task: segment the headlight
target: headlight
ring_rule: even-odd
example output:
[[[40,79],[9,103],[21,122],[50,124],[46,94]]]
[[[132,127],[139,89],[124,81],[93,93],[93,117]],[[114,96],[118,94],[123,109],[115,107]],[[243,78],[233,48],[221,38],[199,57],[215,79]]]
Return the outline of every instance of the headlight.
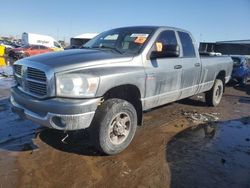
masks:
[[[56,75],[56,91],[58,96],[69,97],[83,98],[86,97],[94,97],[96,93],[99,83],[99,77],[95,77],[91,75],[77,74],[73,74],[68,73],[70,74],[62,74]]]

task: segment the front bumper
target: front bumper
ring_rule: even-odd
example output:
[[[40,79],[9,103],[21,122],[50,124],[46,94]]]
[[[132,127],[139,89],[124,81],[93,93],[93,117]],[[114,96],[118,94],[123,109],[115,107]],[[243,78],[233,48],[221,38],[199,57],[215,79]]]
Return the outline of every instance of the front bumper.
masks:
[[[11,89],[11,99],[10,99],[12,106],[12,111],[16,113],[21,117],[25,119],[28,119],[40,125],[60,130],[76,130],[83,129],[89,127],[93,119],[95,112],[100,102],[101,98],[87,99],[80,100],[76,99],[69,99],[55,98],[44,100],[39,100],[35,98],[23,93],[15,87]]]

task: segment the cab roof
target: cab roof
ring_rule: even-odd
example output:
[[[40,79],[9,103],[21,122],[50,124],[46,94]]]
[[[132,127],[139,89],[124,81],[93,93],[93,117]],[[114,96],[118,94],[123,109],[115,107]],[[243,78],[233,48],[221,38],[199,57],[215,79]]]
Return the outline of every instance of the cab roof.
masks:
[[[175,27],[167,26],[127,26],[129,27],[125,27],[115,28],[118,29],[138,29],[136,28],[141,29],[150,29],[154,30],[163,29],[169,29],[174,30],[188,32],[189,34],[189,31],[179,28]]]

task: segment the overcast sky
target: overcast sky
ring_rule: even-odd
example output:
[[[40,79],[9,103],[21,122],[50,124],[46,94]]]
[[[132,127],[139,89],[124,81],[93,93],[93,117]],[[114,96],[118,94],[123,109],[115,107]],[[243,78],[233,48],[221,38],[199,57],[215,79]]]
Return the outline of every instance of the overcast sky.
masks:
[[[146,0],[142,1],[128,0],[121,1],[115,0],[85,0],[43,0],[39,1],[35,0],[26,0],[24,1],[18,0],[1,1],[1,11],[0,36],[16,36],[21,37],[22,32],[27,32],[50,35],[56,39],[69,41],[69,38],[87,32],[101,32],[115,27],[139,25],[164,25],[178,27],[191,31],[194,35],[197,41],[206,41],[208,42],[224,40],[245,39],[250,39],[250,0],[157,0]]]

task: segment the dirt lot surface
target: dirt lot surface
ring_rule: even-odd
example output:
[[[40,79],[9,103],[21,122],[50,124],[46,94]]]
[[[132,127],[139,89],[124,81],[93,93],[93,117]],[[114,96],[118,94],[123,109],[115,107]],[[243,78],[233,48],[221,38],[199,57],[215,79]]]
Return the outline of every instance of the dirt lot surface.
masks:
[[[221,104],[217,108],[207,107],[203,101],[204,99],[203,95],[197,96],[177,102],[149,111],[144,114],[144,125],[138,128],[134,139],[128,148],[120,154],[113,156],[103,156],[95,151],[90,144],[88,140],[88,135],[83,132],[72,132],[65,141],[67,143],[62,143],[61,139],[66,136],[63,132],[46,129],[44,129],[28,121],[20,120],[16,115],[11,112],[8,98],[9,94],[8,89],[0,89],[0,187],[121,187],[199,187],[200,184],[204,187],[220,187],[228,186],[226,179],[227,177],[234,178],[229,181],[233,186],[242,185],[246,187],[250,187],[249,176],[250,167],[246,165],[250,157],[250,119],[250,85],[244,88],[234,87],[227,87]],[[190,130],[185,136],[179,134],[184,130],[202,123],[193,122],[187,114],[197,113],[212,113],[219,117],[219,124],[223,126],[233,126],[229,123],[233,120],[240,120],[236,126],[240,131],[242,126],[248,126],[248,128],[237,134],[238,141],[236,146],[230,137],[234,135],[233,131],[226,133],[228,139],[222,140],[227,144],[221,145],[223,157],[212,157],[222,154],[213,149],[213,155],[193,161],[195,165],[191,165],[187,166],[193,150],[197,151],[204,146],[209,147],[208,143],[198,139],[195,142],[199,148],[194,148],[189,145],[187,140],[182,141],[187,137],[192,141],[189,136],[203,138],[200,133],[195,134],[198,128]],[[200,177],[195,173],[191,173],[197,169],[206,173],[200,173],[205,180],[215,176],[220,180],[220,176],[225,179],[221,184],[218,180],[212,185],[211,181],[202,185],[195,181]],[[218,171],[209,171],[199,165],[202,159],[210,161],[214,159],[216,169],[225,168],[219,173],[215,173]],[[236,150],[241,153],[243,157],[239,158],[239,162],[230,167],[230,161],[226,157]],[[235,169],[239,171],[240,183],[237,176],[227,176],[223,174]],[[187,163],[181,161],[182,155],[178,152],[189,153],[183,160]],[[216,134],[216,138],[220,138],[221,130],[217,129]],[[230,147],[235,146],[229,151],[222,147]],[[205,156],[203,152],[196,154],[198,155]],[[182,148],[187,145],[191,148]],[[247,167],[241,170],[240,166]],[[211,134],[214,136],[212,128]]]

